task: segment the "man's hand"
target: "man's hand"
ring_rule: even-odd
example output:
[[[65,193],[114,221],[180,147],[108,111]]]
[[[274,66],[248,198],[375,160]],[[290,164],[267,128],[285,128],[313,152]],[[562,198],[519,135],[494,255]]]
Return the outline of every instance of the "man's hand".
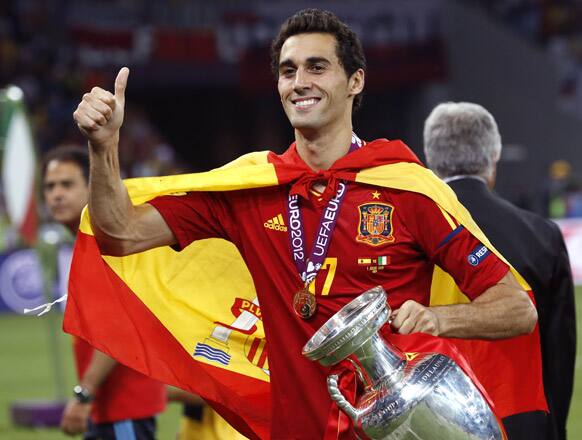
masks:
[[[93,148],[100,150],[104,150],[112,145],[116,145],[119,138],[119,130],[123,122],[124,115],[125,95],[129,72],[128,67],[123,67],[119,72],[115,81],[115,94],[98,87],[94,87],[91,92],[85,94],[73,115],[74,119],[83,135],[86,136]]]
[[[72,436],[84,433],[88,427],[88,421],[92,407],[92,403],[81,403],[76,399],[74,398],[69,400],[63,413],[60,426],[62,431],[66,434]]]
[[[430,308],[422,305],[412,300],[407,300],[402,304],[400,308],[392,312],[392,316],[393,320],[391,324],[401,334],[409,334],[419,332],[430,334],[434,336],[439,336],[439,320],[437,314]]]

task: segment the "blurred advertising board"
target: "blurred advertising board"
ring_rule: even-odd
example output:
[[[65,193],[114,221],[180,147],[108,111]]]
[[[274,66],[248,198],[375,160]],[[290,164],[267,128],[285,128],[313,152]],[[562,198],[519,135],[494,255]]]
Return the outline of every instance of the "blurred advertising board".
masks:
[[[72,247],[68,245],[63,245],[58,249],[57,279],[52,290],[53,298],[45,298],[43,291],[43,276],[36,250],[31,248],[16,249],[0,253],[0,313],[17,313],[22,314],[25,308],[32,309],[41,305],[59,298],[67,292],[68,275],[72,251]],[[58,305],[63,309],[65,303],[63,302]]]

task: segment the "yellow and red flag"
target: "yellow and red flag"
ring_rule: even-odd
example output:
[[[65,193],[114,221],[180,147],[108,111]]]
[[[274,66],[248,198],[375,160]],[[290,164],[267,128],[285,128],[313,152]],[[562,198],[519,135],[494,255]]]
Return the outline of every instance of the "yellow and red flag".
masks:
[[[91,230],[89,215],[85,209],[78,234],[70,275],[69,295],[64,325],[65,331],[77,335],[124,364],[161,381],[201,395],[228,421],[242,433],[251,438],[269,438],[271,409],[267,347],[259,304],[250,274],[235,246],[221,239],[209,239],[195,242],[180,252],[164,247],[125,257],[102,256]],[[448,186],[420,164],[404,143],[381,140],[370,143],[363,149],[388,151],[388,158],[364,160],[354,153],[346,168],[317,173],[294,168],[270,152],[251,153],[221,168],[205,173],[129,180],[125,183],[134,204],[139,204],[161,195],[198,191],[223,191],[288,184],[301,185],[313,178],[342,179],[425,194],[463,225],[492,251],[502,258],[482,233]],[[498,401],[505,405],[496,394],[490,392],[488,381],[500,381],[493,373],[499,360],[479,356],[485,374],[480,378],[502,417],[520,409],[518,405],[499,408]],[[432,303],[456,303],[465,300],[460,292],[450,286],[450,295],[443,297],[441,290],[432,295]],[[534,389],[526,396],[528,405],[544,410],[543,389]],[[530,286],[512,269],[525,290]],[[477,349],[464,347],[471,365],[470,357]],[[536,343],[529,337],[528,344]],[[522,367],[515,364],[514,371]],[[405,351],[415,351],[402,346]]]

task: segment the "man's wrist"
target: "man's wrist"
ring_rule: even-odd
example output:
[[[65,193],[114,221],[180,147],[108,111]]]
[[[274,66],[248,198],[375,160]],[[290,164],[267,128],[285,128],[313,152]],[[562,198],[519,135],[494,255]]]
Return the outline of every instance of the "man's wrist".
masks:
[[[106,156],[111,153],[117,153],[119,142],[119,132],[118,132],[108,139],[106,139],[99,141],[93,140],[88,142],[89,150],[92,155],[101,156]]]
[[[94,400],[94,396],[90,391],[89,389],[81,385],[76,385],[73,389],[73,394],[75,398],[79,403],[86,404],[92,403]]]

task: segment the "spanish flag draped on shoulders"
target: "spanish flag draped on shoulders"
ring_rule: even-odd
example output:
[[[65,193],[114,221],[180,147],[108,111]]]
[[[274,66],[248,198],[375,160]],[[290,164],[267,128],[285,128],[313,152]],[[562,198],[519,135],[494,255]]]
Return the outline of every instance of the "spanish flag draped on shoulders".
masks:
[[[102,256],[91,230],[89,215],[85,209],[76,243],[70,275],[69,295],[64,324],[64,330],[78,336],[122,363],[158,380],[201,395],[227,420],[242,433],[251,438],[269,438],[271,409],[269,371],[265,337],[257,295],[249,271],[235,245],[221,239],[207,239],[194,242],[180,252],[164,247],[125,257]],[[291,185],[297,193],[306,192],[314,180],[341,180],[420,193],[429,197],[467,229],[493,252],[503,259],[483,234],[449,187],[423,166],[413,153],[402,142],[379,139],[336,161],[330,170],[315,172],[286,158],[295,145],[282,155],[266,152],[249,153],[221,168],[204,173],[125,180],[133,204],[141,204],[159,196],[197,191],[229,191],[285,185]],[[456,357],[461,365],[469,365],[493,402],[498,417],[534,410],[547,410],[542,385],[538,329],[531,334],[502,341],[483,341],[434,338],[424,334],[388,336],[405,352],[439,350]],[[452,304],[468,301],[447,274],[435,266],[431,294],[431,305]],[[520,275],[510,268],[525,290],[530,289]]]

